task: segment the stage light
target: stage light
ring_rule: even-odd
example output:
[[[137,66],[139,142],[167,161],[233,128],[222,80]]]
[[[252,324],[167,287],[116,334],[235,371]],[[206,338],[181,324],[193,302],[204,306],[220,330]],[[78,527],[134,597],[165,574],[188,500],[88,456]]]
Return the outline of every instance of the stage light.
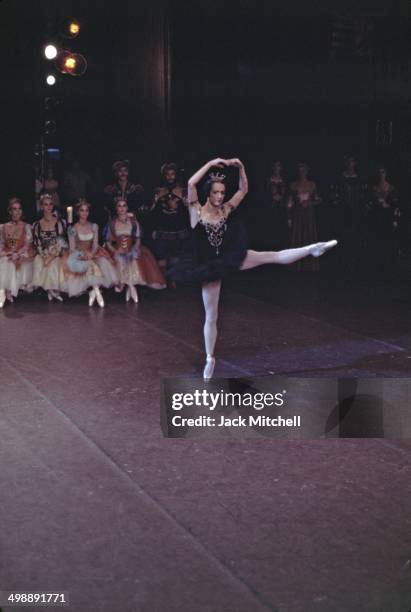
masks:
[[[80,76],[86,72],[87,68],[87,62],[84,56],[76,52],[72,57],[66,59],[66,70],[70,75],[75,76]]]
[[[77,22],[74,21],[69,24],[69,31],[73,36],[77,36],[79,34],[80,30],[80,26],[78,22]]]
[[[54,75],[50,74],[46,76],[46,81],[49,86],[51,86],[55,85],[56,81],[56,79]]]
[[[76,68],[77,62],[75,57],[73,56],[68,56],[64,61],[64,66],[67,72],[71,72],[72,71]]]
[[[58,70],[63,73],[67,73],[75,68],[76,62],[75,54],[68,50],[62,49],[59,53],[56,59],[55,64]]]
[[[72,56],[71,52],[63,49],[61,49],[55,61],[55,65],[58,70],[63,73],[67,72],[66,66],[65,65],[68,58]]]
[[[55,59],[58,53],[58,51],[55,45],[51,44],[50,44],[46,46],[44,50],[45,57],[49,60]]]
[[[75,38],[79,35],[81,27],[79,20],[72,18],[67,18],[61,23],[60,30],[61,34],[66,38]]]
[[[55,64],[56,67],[60,72],[74,76],[80,76],[86,72],[87,68],[87,62],[84,56],[78,53],[74,53],[66,49],[62,49],[59,53],[56,59]]]

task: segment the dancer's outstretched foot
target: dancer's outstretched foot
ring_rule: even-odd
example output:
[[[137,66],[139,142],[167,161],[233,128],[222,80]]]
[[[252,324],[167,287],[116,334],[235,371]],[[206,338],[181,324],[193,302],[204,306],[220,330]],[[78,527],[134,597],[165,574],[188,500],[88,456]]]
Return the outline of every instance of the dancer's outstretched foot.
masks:
[[[128,302],[130,299],[130,286],[127,286],[125,297],[126,302]]]
[[[314,257],[318,257],[322,255],[329,250],[334,247],[338,244],[337,240],[330,240],[332,241],[325,242],[321,242],[314,244],[310,246],[310,254]]]
[[[4,305],[6,300],[6,294],[4,289],[0,289],[0,308],[3,308]]]
[[[203,378],[204,380],[208,380],[212,378],[215,366],[215,359],[212,355],[207,355],[205,368],[204,369],[203,374]]]

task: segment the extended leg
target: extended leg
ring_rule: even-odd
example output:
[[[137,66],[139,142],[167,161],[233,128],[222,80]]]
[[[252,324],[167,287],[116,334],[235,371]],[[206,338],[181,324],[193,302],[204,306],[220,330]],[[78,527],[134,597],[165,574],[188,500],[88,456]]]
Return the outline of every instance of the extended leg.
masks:
[[[338,241],[332,240],[333,241],[317,243],[298,248],[288,249],[276,252],[277,251],[258,251],[248,250],[245,258],[240,268],[242,270],[249,269],[266,264],[290,264],[310,255],[317,257],[321,255],[336,245]]]
[[[221,281],[215,281],[213,282],[203,284],[202,289],[202,294],[205,313],[204,333],[205,347],[207,358],[206,365],[204,369],[203,378],[208,379],[212,377],[215,363],[214,352],[217,336],[217,330],[218,308],[221,285]]]

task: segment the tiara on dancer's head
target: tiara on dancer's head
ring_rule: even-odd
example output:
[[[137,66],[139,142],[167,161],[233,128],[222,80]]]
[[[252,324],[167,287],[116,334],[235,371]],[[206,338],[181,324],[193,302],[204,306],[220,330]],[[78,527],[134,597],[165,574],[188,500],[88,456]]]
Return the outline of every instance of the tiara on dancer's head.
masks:
[[[49,193],[45,192],[46,193],[42,193],[39,198],[40,202],[44,199],[49,199],[53,200],[53,196]]]
[[[216,182],[222,182],[227,177],[223,174],[218,173],[220,172],[216,172],[214,173],[210,173],[209,178],[209,180]]]
[[[91,208],[91,204],[88,202],[86,198],[82,197],[81,198],[80,197],[75,205],[75,209],[78,210],[79,210],[81,206],[86,205],[88,208],[89,209]]]

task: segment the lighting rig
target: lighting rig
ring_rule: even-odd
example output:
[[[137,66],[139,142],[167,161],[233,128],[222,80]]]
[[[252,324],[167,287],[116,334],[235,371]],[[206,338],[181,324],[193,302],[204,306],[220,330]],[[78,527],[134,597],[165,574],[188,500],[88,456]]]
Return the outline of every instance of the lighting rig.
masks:
[[[66,18],[61,23],[52,33],[42,45],[42,54],[45,62],[44,79],[45,90],[43,102],[43,112],[42,131],[40,141],[40,145],[36,145],[35,155],[36,159],[36,164],[40,169],[40,176],[44,179],[46,172],[46,164],[48,159],[60,159],[60,152],[57,136],[57,110],[62,102],[55,93],[65,76],[76,77],[83,76],[87,69],[87,61],[83,54],[73,51],[70,47],[70,42],[79,36],[82,29],[80,20],[73,18]]]

